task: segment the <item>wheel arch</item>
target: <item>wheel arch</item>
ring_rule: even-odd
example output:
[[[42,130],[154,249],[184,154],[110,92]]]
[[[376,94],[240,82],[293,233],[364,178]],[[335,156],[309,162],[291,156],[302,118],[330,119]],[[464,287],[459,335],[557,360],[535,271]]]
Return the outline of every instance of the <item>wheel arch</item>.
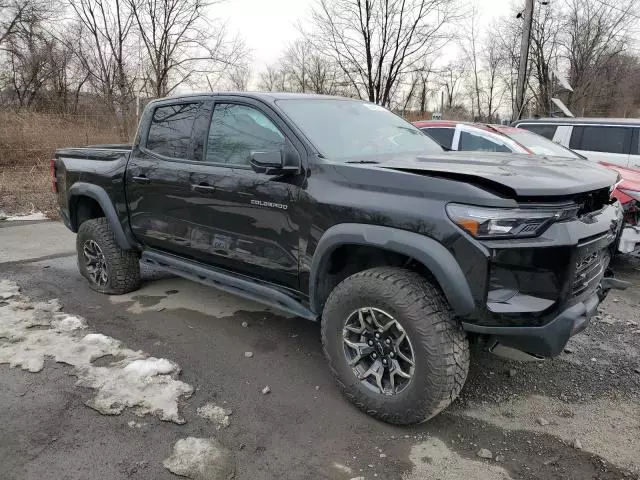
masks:
[[[324,292],[321,278],[328,270],[330,260],[334,252],[342,246],[348,245],[371,246],[393,253],[402,255],[419,263],[435,278],[456,315],[465,316],[471,313],[476,307],[467,280],[458,263],[450,252],[439,242],[431,238],[416,233],[389,227],[365,224],[346,223],[331,227],[323,235],[319,241],[313,256],[309,280],[309,299],[312,311],[320,314],[329,292]]]
[[[125,250],[132,250],[133,248],[126,235],[123,229],[112,201],[106,191],[101,187],[96,185],[83,182],[75,182],[69,190],[69,212],[72,229],[76,233],[80,225],[79,221],[80,219],[79,214],[82,210],[82,205],[93,205],[89,202],[94,202],[98,205],[107,221],[115,236],[118,246]],[[90,215],[83,219],[96,218],[95,211],[93,206],[89,206]],[[84,200],[87,199],[89,203]]]

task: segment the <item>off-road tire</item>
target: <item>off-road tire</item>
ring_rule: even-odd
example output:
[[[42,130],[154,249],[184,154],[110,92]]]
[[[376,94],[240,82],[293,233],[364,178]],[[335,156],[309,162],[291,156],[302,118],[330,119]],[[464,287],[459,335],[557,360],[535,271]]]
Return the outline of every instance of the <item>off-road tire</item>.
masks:
[[[466,380],[469,364],[469,345],[467,337],[457,324],[449,305],[438,287],[419,274],[405,269],[392,267],[379,267],[359,272],[347,278],[333,289],[324,307],[321,328],[323,349],[333,375],[344,395],[361,410],[383,421],[395,424],[411,424],[426,421],[447,407],[459,394]],[[362,384],[347,363],[344,352],[342,334],[346,319],[355,311],[364,307],[373,307],[387,312],[399,322],[406,332],[413,347],[415,356],[415,370],[410,384],[401,392],[391,395],[374,392]]]
[[[123,294],[137,290],[141,284],[140,273],[139,256],[137,252],[124,250],[118,246],[115,236],[106,219],[102,217],[85,221],[80,226],[77,233],[76,242],[78,265],[79,271],[88,281],[90,288],[101,293],[116,295]],[[87,270],[86,263],[83,253],[84,243],[90,240],[96,242],[102,251],[105,259],[108,280],[105,285],[100,285],[93,281]]]

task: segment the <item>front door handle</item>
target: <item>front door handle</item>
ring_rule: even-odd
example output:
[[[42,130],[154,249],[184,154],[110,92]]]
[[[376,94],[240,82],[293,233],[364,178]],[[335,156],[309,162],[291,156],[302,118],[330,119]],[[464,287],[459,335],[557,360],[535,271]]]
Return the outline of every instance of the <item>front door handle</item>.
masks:
[[[131,177],[135,183],[147,184],[151,182],[151,179],[150,179],[143,174],[140,175]]]
[[[209,193],[214,191],[215,187],[203,182],[204,183],[196,184],[192,185],[192,189],[197,192],[204,193]]]

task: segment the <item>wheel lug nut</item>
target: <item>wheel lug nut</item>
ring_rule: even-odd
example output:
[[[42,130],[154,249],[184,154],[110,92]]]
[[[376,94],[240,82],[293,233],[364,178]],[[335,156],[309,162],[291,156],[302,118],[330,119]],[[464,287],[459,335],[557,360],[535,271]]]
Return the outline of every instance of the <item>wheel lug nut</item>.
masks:
[[[391,344],[391,341],[388,337],[385,341],[385,342],[387,345]]]
[[[379,332],[377,332],[376,331],[375,336],[378,340],[380,337],[381,336]]]
[[[391,358],[394,358],[395,356],[394,352],[390,352],[389,355]]]
[[[373,340],[368,340],[368,342],[367,342],[369,346],[373,346],[374,343]]]
[[[372,356],[375,360],[377,358],[377,354],[374,352],[372,355]]]
[[[388,362],[387,361],[387,360],[388,359],[383,359],[382,362],[385,366]]]

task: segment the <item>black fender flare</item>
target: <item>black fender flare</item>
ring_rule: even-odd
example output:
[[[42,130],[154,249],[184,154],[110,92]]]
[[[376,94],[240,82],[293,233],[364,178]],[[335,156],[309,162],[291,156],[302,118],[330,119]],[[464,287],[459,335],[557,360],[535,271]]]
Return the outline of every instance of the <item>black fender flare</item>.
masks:
[[[366,224],[345,223],[331,227],[323,234],[318,243],[314,253],[310,272],[309,297],[312,309],[315,313],[321,313],[322,306],[318,297],[318,287],[320,274],[325,268],[333,251],[341,245],[350,244],[374,246],[405,255],[412,258],[421,263],[430,271],[438,282],[453,311],[459,316],[465,316],[473,312],[476,308],[470,288],[465,276],[456,260],[446,247],[434,239],[412,232],[390,227]]]
[[[71,222],[76,232],[78,226],[75,225],[75,215],[78,214],[71,209],[77,197],[86,196],[92,198],[99,204],[114,234],[117,243],[119,247],[125,250],[132,250],[133,248],[126,235],[123,229],[112,201],[108,194],[102,187],[92,184],[84,182],[76,182],[69,188],[69,210]]]

